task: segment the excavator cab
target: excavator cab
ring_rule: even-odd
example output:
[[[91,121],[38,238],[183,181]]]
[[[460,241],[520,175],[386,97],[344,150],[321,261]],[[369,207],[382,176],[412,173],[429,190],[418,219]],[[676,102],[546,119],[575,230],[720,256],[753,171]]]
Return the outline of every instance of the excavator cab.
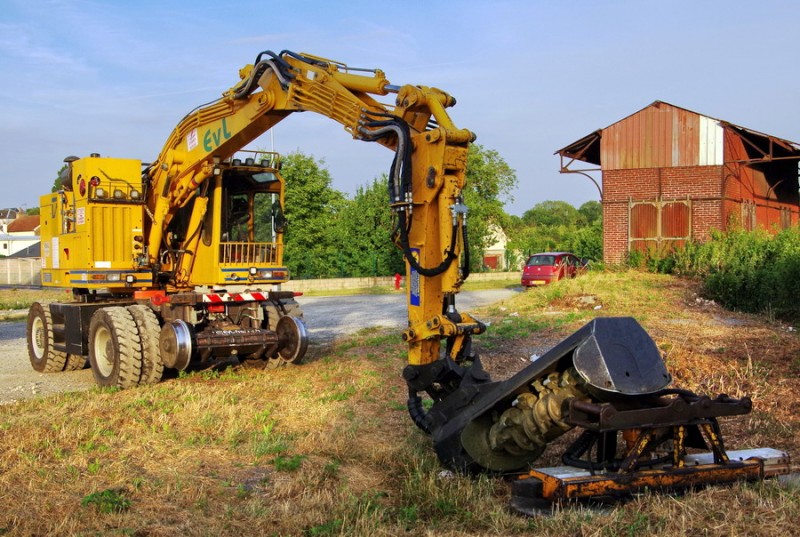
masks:
[[[284,182],[279,172],[280,161],[278,153],[243,151],[216,166],[205,192],[179,212],[173,220],[181,219],[181,212],[187,213],[187,223],[200,212],[195,205],[201,200],[205,210],[199,230],[193,230],[191,224],[185,224],[182,245],[174,252],[180,268],[176,272],[176,279],[180,285],[181,273],[189,277],[187,284],[223,287],[234,285],[264,285],[285,283],[289,278],[289,272],[283,264],[283,237],[286,226],[283,208],[284,198]],[[199,233],[199,240],[193,241],[193,233]]]

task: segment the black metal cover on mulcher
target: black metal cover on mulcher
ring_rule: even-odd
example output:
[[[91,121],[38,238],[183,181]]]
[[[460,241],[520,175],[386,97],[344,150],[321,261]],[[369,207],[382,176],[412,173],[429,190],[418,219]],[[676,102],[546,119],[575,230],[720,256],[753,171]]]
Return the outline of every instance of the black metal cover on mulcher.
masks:
[[[633,318],[599,318],[593,320],[555,346],[524,369],[506,381],[481,384],[462,384],[460,388],[432,407],[428,416],[435,449],[443,464],[462,470],[473,471],[481,470],[480,465],[468,452],[464,443],[475,443],[475,430],[488,429],[493,421],[492,416],[510,407],[518,395],[526,391],[531,383],[554,371],[562,371],[574,365],[582,377],[592,389],[597,400],[612,399],[621,395],[640,395],[655,392],[667,386],[671,380],[657,347],[644,330]],[[518,460],[502,464],[505,470],[518,463],[520,468],[531,462],[520,456]],[[461,434],[471,425],[469,429],[468,439]]]

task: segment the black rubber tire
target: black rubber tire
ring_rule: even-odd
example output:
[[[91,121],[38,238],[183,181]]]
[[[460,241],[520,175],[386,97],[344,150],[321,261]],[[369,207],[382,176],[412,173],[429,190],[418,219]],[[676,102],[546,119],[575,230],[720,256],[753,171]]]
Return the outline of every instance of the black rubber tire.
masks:
[[[138,384],[141,376],[142,360],[142,352],[136,324],[130,312],[125,307],[106,307],[98,310],[94,313],[90,321],[89,336],[89,361],[97,384],[102,387],[111,387],[128,388]]]
[[[54,349],[54,341],[52,317],[48,306],[35,302],[30,308],[28,313],[26,335],[28,354],[33,369],[39,372],[58,372],[63,371],[67,360],[67,353]]]
[[[156,384],[162,380],[164,372],[164,366],[160,356],[159,342],[161,327],[158,318],[153,310],[149,306],[136,304],[127,307],[135,322],[141,344],[142,356],[141,376],[138,384]]]
[[[294,298],[286,299],[280,301],[282,308],[279,307],[268,301],[264,309],[265,321],[262,325],[262,327],[270,330],[275,331],[277,327],[278,320],[285,315],[291,316],[303,320],[303,312],[300,306]]]
[[[86,367],[87,360],[86,357],[80,355],[68,354],[64,368],[64,371],[71,371],[80,370]]]

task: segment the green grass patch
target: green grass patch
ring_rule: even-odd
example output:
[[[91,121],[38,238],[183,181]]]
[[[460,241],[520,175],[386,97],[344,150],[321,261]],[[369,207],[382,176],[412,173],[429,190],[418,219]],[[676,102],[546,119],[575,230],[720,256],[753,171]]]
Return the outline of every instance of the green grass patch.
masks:
[[[512,289],[521,287],[521,272],[520,276],[512,279],[492,280],[480,280],[469,278],[467,280],[462,287],[462,290],[469,291],[500,289]]]
[[[293,472],[299,470],[306,456],[302,455],[295,455],[291,456],[278,456],[273,461],[274,466],[277,471],[288,472]]]
[[[8,289],[0,289],[0,310],[11,310],[28,309],[35,302],[40,302],[45,303],[49,302],[71,300],[71,294],[64,289],[48,288],[10,288]]]
[[[376,286],[374,287],[369,287],[346,289],[314,290],[304,291],[303,296],[315,297],[316,296],[343,296],[366,295],[374,295],[397,294],[404,293],[404,290],[395,290],[394,287],[388,286]],[[287,287],[291,287],[291,282],[287,283]]]
[[[93,506],[101,513],[109,514],[114,513],[121,513],[128,510],[131,505],[131,501],[124,496],[119,490],[108,489],[100,492],[92,493],[83,497],[81,501],[81,506],[86,507]]]

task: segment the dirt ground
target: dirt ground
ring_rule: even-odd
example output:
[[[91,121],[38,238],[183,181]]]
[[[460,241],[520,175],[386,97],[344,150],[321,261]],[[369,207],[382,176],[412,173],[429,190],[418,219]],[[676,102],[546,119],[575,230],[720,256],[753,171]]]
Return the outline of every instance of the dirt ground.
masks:
[[[26,326],[24,322],[0,322],[0,404],[5,404],[24,399],[67,391],[84,390],[93,387],[95,383],[91,372],[88,368],[83,370],[53,374],[38,373],[32,369],[27,359],[26,348]]]

